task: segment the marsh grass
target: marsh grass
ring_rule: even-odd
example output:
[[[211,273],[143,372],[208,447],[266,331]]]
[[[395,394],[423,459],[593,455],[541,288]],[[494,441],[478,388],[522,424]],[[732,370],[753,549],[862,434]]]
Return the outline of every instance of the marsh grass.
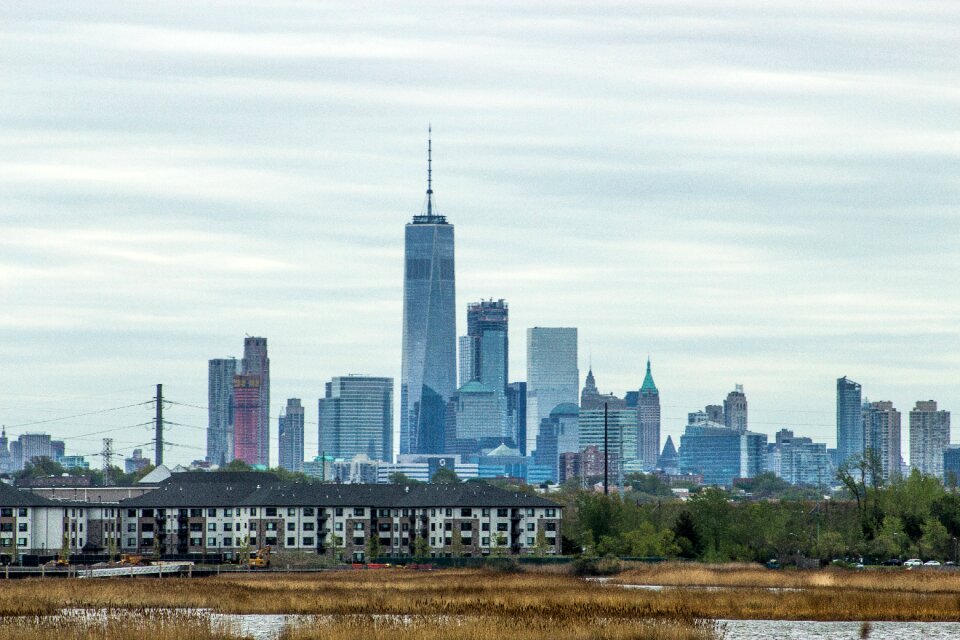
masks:
[[[142,640],[146,637],[171,638],[178,640],[237,640],[241,638],[211,622],[209,618],[198,613],[162,611],[124,610],[108,612],[95,612],[74,611],[55,616],[21,616],[0,618],[0,638],[22,640]]]

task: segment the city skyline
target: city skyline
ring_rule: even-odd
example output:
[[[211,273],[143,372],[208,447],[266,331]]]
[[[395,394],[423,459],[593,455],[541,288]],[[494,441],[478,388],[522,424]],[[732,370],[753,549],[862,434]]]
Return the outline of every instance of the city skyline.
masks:
[[[267,336],[271,341],[271,396],[304,398],[310,423],[326,380],[347,370],[399,379],[403,252],[400,228],[423,200],[423,136],[431,121],[441,208],[458,225],[456,335],[466,335],[463,301],[504,298],[511,306],[510,372],[526,371],[524,330],[538,326],[578,327],[581,372],[591,361],[607,392],[638,390],[649,352],[663,398],[661,440],[680,441],[688,412],[720,400],[739,382],[748,391],[750,429],[772,435],[782,428],[835,446],[835,379],[848,374],[872,401],[889,400],[903,413],[931,398],[947,411],[960,407],[956,212],[955,65],[948,55],[958,9],[928,4],[873,13],[864,7],[800,8],[787,3],[579,8],[557,7],[549,20],[530,5],[507,17],[487,7],[419,6],[410,15],[430,16],[415,31],[395,8],[362,18],[328,7],[298,7],[279,17],[265,3],[242,13],[177,7],[129,8],[121,21],[107,3],[91,2],[83,11],[20,4],[2,7],[7,100],[0,108],[0,219],[3,223],[0,418],[9,435],[42,430],[66,439],[70,452],[96,453],[105,429],[122,456],[149,441],[152,386],[163,382],[171,422],[165,459],[182,463],[204,457],[208,359],[234,354],[239,335]],[[132,404],[138,407],[49,423],[42,421]],[[307,429],[306,450],[316,450],[315,429]],[[273,427],[282,403],[268,406]],[[853,31],[830,25],[857,20]]]

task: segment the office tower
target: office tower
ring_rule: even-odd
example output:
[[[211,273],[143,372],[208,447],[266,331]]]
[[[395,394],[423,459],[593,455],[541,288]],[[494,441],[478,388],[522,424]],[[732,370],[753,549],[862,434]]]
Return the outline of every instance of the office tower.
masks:
[[[53,449],[51,445],[51,436],[47,434],[26,433],[19,436],[16,449],[19,453],[20,460],[19,465],[19,469],[23,469],[36,460],[42,458],[53,460]]]
[[[688,424],[680,439],[679,464],[681,473],[703,474],[704,484],[713,485],[732,486],[734,479],[755,477],[764,471],[767,446],[767,435],[749,432],[740,432],[732,428],[713,426],[707,426],[714,423]]]
[[[473,380],[460,388],[455,396],[445,438],[445,452],[456,454],[477,454],[484,450],[490,450],[504,443],[508,436],[506,429],[506,397],[491,387],[477,380]]]
[[[415,216],[405,229],[404,296],[400,401],[400,453],[443,453],[446,406],[456,390],[456,356],[454,227],[434,211],[432,183],[432,147],[428,141],[428,183],[425,214]]]
[[[461,336],[458,341],[459,363],[458,376],[459,388],[471,381],[477,379],[476,377],[473,356],[474,351],[473,340],[470,336]]]
[[[960,486],[960,445],[948,445],[944,450],[943,459],[944,483],[948,488],[955,488]]]
[[[253,375],[240,374],[233,377],[234,421],[234,443],[233,447],[234,459],[243,461],[251,465],[262,464],[260,454],[262,448],[259,443],[261,410],[261,381],[259,376]]]
[[[791,484],[818,487],[824,487],[830,484],[834,474],[831,461],[825,443],[816,443],[806,437],[796,437],[792,430],[782,429],[775,435],[775,443],[768,446],[767,470]]]
[[[508,306],[504,299],[492,300],[469,303],[467,311],[467,324],[468,334],[462,342],[461,358],[466,357],[466,365],[470,368],[468,381],[477,380],[494,389],[506,388],[508,377]]]
[[[526,382],[515,382],[508,385],[507,396],[509,431],[512,441],[512,446],[516,447],[522,455],[526,455]]]
[[[377,377],[361,375],[333,377],[325,386],[325,397],[319,400],[319,455],[337,458],[352,459],[358,455],[364,455],[371,460],[390,462],[393,457],[393,401],[394,379],[389,377]]]
[[[303,471],[304,455],[304,409],[299,398],[290,398],[287,402],[284,412],[278,418],[279,435],[278,439],[279,447],[279,466],[290,471],[299,472]]]
[[[747,422],[747,402],[742,385],[737,384],[734,391],[730,392],[724,402],[723,407],[725,426],[740,433],[746,432],[748,427]]]
[[[12,457],[8,447],[9,442],[4,427],[0,433],[0,474],[8,474],[14,472]]]
[[[540,423],[558,405],[565,403],[577,403],[578,399],[579,373],[577,363],[577,328],[548,328],[536,327],[527,330],[527,407],[526,452],[533,452]]]
[[[12,471],[19,471],[23,469],[24,465],[22,446],[19,440],[14,440],[9,442],[10,452],[10,463]]]
[[[852,458],[863,454],[864,446],[864,427],[862,409],[861,385],[845,377],[837,379],[836,407],[837,457],[841,465]]]
[[[555,407],[550,416],[541,421],[536,448],[532,455],[534,464],[549,469],[550,479],[554,482],[560,482],[559,463],[560,455],[566,453],[575,454],[580,452],[579,423],[580,408],[576,404],[570,403],[565,403]]]
[[[917,401],[915,408],[909,413],[910,443],[910,463],[913,468],[918,469],[921,473],[934,476],[940,479],[944,478],[943,467],[944,451],[950,443],[950,412],[938,409],[936,401]]]
[[[259,412],[256,433],[256,463],[269,466],[270,420],[269,410],[270,404],[270,366],[267,350],[267,339],[263,337],[246,337],[244,341],[244,356],[242,362],[243,375],[259,376]]]
[[[638,447],[637,456],[646,471],[655,469],[660,451],[660,429],[661,417],[659,393],[652,376],[649,357],[646,366],[646,373],[640,391],[637,408],[639,419]]]
[[[638,414],[636,410],[623,408],[615,410],[606,409],[607,450],[609,454],[609,481],[611,485],[622,485],[624,464],[636,459],[638,428]],[[601,454],[605,451],[605,412],[602,407],[597,409],[580,410],[578,417],[578,429],[579,451],[584,452],[594,446]]]
[[[62,440],[50,440],[51,459],[56,462],[60,462],[65,455],[65,442]]]
[[[225,465],[234,458],[234,423],[233,379],[237,373],[236,358],[214,359],[208,361],[208,420],[206,461],[212,464]]]
[[[609,410],[618,410],[626,408],[626,404],[625,400],[618,397],[611,393],[607,394],[601,394],[597,386],[594,375],[591,367],[588,372],[580,397],[580,408],[587,410],[602,409],[606,405]]]
[[[726,424],[724,413],[724,407],[721,405],[706,405],[704,412],[707,421],[713,422],[722,425]]]
[[[863,406],[864,449],[871,452],[878,457],[883,480],[888,480],[900,475],[901,447],[901,413],[895,409],[890,401],[866,403]]]
[[[672,436],[668,436],[662,451],[658,459],[657,466],[664,474],[671,475],[679,475],[679,455],[672,440]]]

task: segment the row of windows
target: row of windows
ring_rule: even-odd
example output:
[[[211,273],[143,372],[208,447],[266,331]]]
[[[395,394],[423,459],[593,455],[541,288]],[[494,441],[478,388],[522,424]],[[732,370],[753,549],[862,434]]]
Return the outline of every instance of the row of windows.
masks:
[[[5,518],[13,517],[14,509],[12,508],[0,508],[0,517]],[[17,511],[17,517],[28,517],[28,508],[18,508]]]
[[[13,523],[0,523],[0,532],[13,532]],[[28,532],[28,523],[21,522],[17,524],[17,531],[22,532]]]
[[[232,508],[201,508],[179,509],[179,516],[185,517],[218,517],[218,513],[224,517],[240,516],[242,511],[249,511],[249,515],[256,517],[259,513],[255,506],[248,509]],[[377,509],[372,511],[379,517],[406,517],[413,515],[410,509]],[[141,509],[140,517],[156,517],[166,517],[166,509]],[[435,518],[438,512],[447,517],[454,517],[454,508],[430,508],[430,515]],[[265,507],[263,517],[277,517],[281,509],[274,507]],[[459,508],[459,517],[467,518],[474,517],[474,508]],[[313,517],[316,513],[316,508],[304,506],[301,510],[304,517]],[[362,507],[356,507],[351,510],[353,517],[365,517],[366,509]],[[509,517],[511,509],[507,508],[496,508],[496,517]],[[287,517],[296,517],[298,508],[292,507],[287,507],[286,512]],[[556,508],[546,508],[545,517],[551,518],[556,517]],[[491,508],[481,508],[481,517],[489,517],[491,513]],[[333,509],[336,516],[344,516],[344,507],[337,507]],[[525,511],[527,517],[534,517],[536,510],[528,507]],[[133,518],[137,517],[137,509],[128,509],[127,516]],[[10,509],[0,510],[1,511],[10,511]],[[325,510],[320,509],[321,514]]]

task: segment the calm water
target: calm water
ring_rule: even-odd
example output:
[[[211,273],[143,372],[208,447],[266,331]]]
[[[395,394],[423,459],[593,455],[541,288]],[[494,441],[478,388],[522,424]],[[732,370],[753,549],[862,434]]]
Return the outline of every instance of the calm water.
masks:
[[[725,629],[725,640],[859,640],[862,622],[835,622],[736,620],[721,622]],[[960,638],[960,623],[902,622],[875,622],[869,640],[951,640]],[[211,614],[211,620],[228,624],[231,630],[248,635],[257,640],[274,640],[286,623],[308,623],[310,617],[281,615],[231,615]]]

